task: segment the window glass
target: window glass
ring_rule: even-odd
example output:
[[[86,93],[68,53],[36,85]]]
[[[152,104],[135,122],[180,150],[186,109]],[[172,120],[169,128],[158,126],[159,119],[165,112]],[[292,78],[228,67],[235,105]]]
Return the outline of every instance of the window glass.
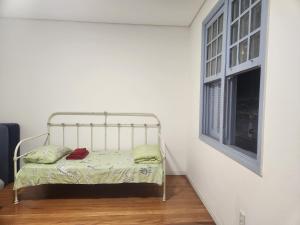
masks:
[[[216,73],[216,59],[213,59],[211,62],[211,75],[215,75]]]
[[[206,77],[212,76],[211,75],[211,66],[209,61],[206,65]]]
[[[239,44],[239,62],[240,64],[246,61],[247,59],[247,51],[248,43],[248,39],[247,39],[243,41]]]
[[[258,3],[258,4],[254,6],[251,10],[251,31],[253,31],[259,27],[260,27],[261,21],[261,2]]]
[[[216,56],[216,49],[217,51],[216,47],[217,41],[216,40],[212,42],[212,57]]]
[[[211,45],[210,43],[207,47],[207,60],[211,59],[212,56],[211,51]]]
[[[218,56],[217,59],[217,73],[220,73],[221,71],[221,56]]]
[[[222,40],[223,42],[222,38],[222,34],[218,39],[218,45],[217,50],[217,54],[221,53],[222,49]]]
[[[236,65],[237,57],[237,48],[236,46],[230,49],[230,67],[232,67]]]
[[[240,22],[240,39],[244,37],[248,34],[249,26],[249,13],[247,13],[241,17]]]
[[[232,17],[231,21],[234,21],[239,15],[239,0],[233,0],[232,3]]]
[[[218,29],[217,31],[217,22],[216,20],[213,24],[213,33],[212,38],[214,39],[217,35],[218,31],[217,33]]]
[[[258,32],[256,33],[250,37],[250,47],[249,58],[251,59],[255,58],[259,56],[260,39],[260,32]]]
[[[206,134],[215,139],[219,139],[220,127],[220,112],[221,88],[221,84],[220,80],[215,82],[209,83],[205,85],[206,95],[206,101],[208,102],[207,106],[207,110],[206,117],[208,124],[207,123],[207,128],[205,132]]]
[[[238,38],[238,22],[235,22],[231,27],[231,44],[235,44],[233,43],[237,42]]]
[[[223,13],[218,19],[218,34],[222,33],[223,29]]]
[[[209,43],[212,39],[212,27],[209,27],[207,33],[207,43]]]
[[[241,0],[241,13],[242,13],[249,8],[250,2],[250,0]]]

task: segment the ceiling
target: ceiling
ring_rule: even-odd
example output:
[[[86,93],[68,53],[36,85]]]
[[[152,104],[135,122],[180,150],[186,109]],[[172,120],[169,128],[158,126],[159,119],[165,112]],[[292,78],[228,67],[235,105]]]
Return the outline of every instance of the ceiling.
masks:
[[[69,21],[92,22],[108,23],[131,24],[156,25],[181,26],[189,26],[198,12],[205,0],[0,0],[0,17],[11,18],[36,19],[58,20]]]

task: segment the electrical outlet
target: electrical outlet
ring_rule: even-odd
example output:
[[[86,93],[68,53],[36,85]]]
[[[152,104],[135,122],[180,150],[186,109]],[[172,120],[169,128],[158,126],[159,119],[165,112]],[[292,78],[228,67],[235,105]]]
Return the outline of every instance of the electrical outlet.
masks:
[[[245,216],[246,216],[244,212],[242,211],[240,211],[239,218],[239,225],[246,225],[246,221]]]

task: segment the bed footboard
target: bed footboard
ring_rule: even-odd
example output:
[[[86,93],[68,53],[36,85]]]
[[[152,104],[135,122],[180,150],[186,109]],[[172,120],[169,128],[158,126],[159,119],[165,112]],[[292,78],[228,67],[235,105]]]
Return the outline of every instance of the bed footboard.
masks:
[[[16,180],[16,176],[18,171],[17,164],[18,160],[25,156],[31,152],[28,152],[22,155],[18,156],[17,155],[21,145],[26,142],[28,142],[35,139],[46,136],[46,138],[45,142],[46,144],[49,135],[48,131],[47,133],[45,133],[35,136],[23,139],[18,143],[14,151],[14,159],[13,157],[14,163],[14,180]],[[18,196],[18,192],[16,189],[14,192],[14,204],[18,204],[19,203]]]

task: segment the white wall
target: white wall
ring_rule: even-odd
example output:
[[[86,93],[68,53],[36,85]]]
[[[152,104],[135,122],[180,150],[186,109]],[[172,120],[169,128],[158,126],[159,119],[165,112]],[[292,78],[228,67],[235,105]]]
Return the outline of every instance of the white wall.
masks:
[[[0,20],[0,117],[2,122],[17,122],[21,124],[23,137],[44,131],[46,119],[52,111],[123,111],[154,112],[161,118],[166,138],[172,153],[169,159],[171,171],[180,172],[187,170],[189,178],[219,225],[237,225],[239,209],[246,213],[246,225],[300,225],[300,219],[300,121],[299,117],[300,111],[300,77],[299,66],[300,50],[299,46],[300,34],[300,4],[298,0],[281,1],[277,0],[269,0],[269,28],[267,45],[267,70],[265,76],[265,99],[263,143],[263,176],[260,177],[198,139],[201,47],[201,25],[202,21],[215,4],[216,0],[206,2],[190,29],[184,28],[106,25],[41,21]],[[187,154],[187,166],[184,162]]]
[[[103,24],[23,20],[14,20],[0,19],[0,118],[1,122],[15,122],[20,123],[22,137],[30,136],[46,131],[46,120],[51,113],[57,111],[98,111],[129,112],[152,112],[158,115],[162,122],[163,133],[171,151],[169,158],[169,173],[181,173],[185,171],[187,136],[187,124],[185,120],[187,115],[188,89],[188,70],[189,54],[188,50],[189,28],[181,28],[146,26],[109,25]]]
[[[191,129],[190,147],[188,153],[187,173],[195,188],[200,195],[215,218],[218,225],[237,225],[239,209],[246,213],[246,225],[300,225],[300,107],[300,87],[300,69],[299,65],[300,53],[300,2],[296,0],[283,1],[275,0],[269,0],[269,23],[267,59],[267,69],[265,77],[265,99],[263,143],[263,177],[258,176],[221,153],[207,145],[198,139],[200,78],[201,44],[201,37],[202,22],[217,1],[207,1],[191,28],[192,77],[191,84],[192,88]]]

